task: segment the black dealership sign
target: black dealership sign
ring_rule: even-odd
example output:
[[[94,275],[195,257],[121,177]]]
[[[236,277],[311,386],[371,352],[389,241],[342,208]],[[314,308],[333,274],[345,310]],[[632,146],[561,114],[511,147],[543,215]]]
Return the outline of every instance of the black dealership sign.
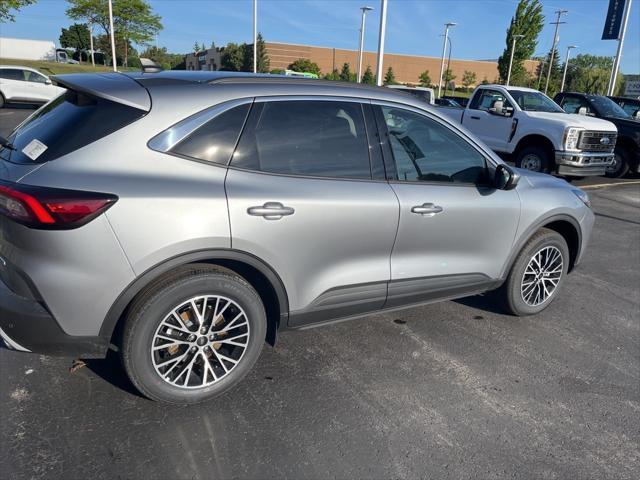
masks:
[[[604,28],[602,36],[602,40],[617,40],[619,37],[620,30],[623,19],[625,8],[626,0],[610,0]]]

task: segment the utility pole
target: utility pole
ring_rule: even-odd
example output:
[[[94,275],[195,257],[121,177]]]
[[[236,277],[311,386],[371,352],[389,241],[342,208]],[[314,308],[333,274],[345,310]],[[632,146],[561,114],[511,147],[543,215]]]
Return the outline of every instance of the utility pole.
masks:
[[[366,6],[360,8],[362,11],[360,34],[359,50],[357,66],[358,66],[357,71],[357,83],[361,83],[362,73],[362,66],[363,56],[364,42],[365,22],[366,12],[374,9],[371,7]]]
[[[551,71],[553,65],[554,55],[558,40],[558,35],[559,25],[567,22],[560,22],[561,15],[568,13],[568,10],[556,10],[557,17],[556,22],[550,22],[555,25],[555,29],[553,42],[551,51],[549,64],[544,93],[546,94],[547,92],[550,79]]]
[[[524,35],[520,34],[516,34],[518,35],[513,35],[512,47],[511,50],[509,66],[508,71],[508,75],[506,83],[506,87],[510,85],[510,80],[513,60],[516,42],[516,39],[524,37]]]
[[[376,82],[378,86],[382,86],[383,82],[383,62],[384,50],[385,34],[386,26],[387,4],[387,0],[381,0],[381,13],[380,22],[379,37],[377,59],[377,73]]]
[[[441,63],[441,67],[439,80],[438,87],[438,98],[440,98],[441,94],[443,77],[446,52],[447,43],[448,39],[448,32],[449,28],[458,25],[454,22],[447,22],[445,25],[445,30],[443,43],[443,47]]]
[[[629,15],[630,13],[632,0],[626,0],[626,9],[625,9],[623,21],[618,42],[618,46],[615,59],[614,60],[610,79],[608,89],[606,94],[610,96],[614,94],[615,86],[617,80],[617,76],[622,53],[623,46]]]
[[[90,21],[89,24],[90,41],[90,45],[91,57],[92,65],[95,69],[94,47],[93,38],[93,21]]]
[[[109,23],[110,27],[111,48],[112,50],[112,59],[113,71],[116,72],[117,70],[117,66],[116,51],[114,31],[113,13],[112,0],[108,0]]]
[[[257,0],[253,0],[253,72],[257,74],[257,47],[258,49],[257,40]]]
[[[569,57],[571,49],[577,48],[577,46],[573,45],[571,45],[567,47],[567,51],[566,56],[564,67],[562,80],[560,90],[560,92],[563,92],[565,83],[568,65]]]

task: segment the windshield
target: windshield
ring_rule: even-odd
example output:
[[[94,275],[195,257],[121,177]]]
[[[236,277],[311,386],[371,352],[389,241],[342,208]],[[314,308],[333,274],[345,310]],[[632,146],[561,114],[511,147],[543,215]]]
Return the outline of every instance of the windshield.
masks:
[[[588,98],[601,116],[609,117],[624,118],[630,118],[632,117],[617,104],[610,99],[606,97],[602,96],[594,96]]]
[[[534,92],[518,90],[510,90],[508,91],[523,111],[541,112],[560,113],[565,113],[555,102],[545,95],[539,92]]]

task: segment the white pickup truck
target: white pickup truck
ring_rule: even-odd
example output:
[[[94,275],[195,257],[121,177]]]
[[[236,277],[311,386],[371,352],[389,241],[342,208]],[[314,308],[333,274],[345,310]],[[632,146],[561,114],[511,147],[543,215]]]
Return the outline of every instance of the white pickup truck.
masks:
[[[570,176],[595,176],[604,175],[606,166],[613,164],[617,130],[612,122],[577,114],[568,114],[547,96],[536,90],[526,88],[497,85],[483,85],[476,88],[466,109],[440,107],[438,111],[448,118],[463,125],[496,152],[515,162],[516,166],[535,171]]]

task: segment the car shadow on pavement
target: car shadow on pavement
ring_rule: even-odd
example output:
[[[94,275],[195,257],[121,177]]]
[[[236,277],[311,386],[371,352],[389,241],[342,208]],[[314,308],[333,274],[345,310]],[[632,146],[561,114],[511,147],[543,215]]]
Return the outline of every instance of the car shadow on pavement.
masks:
[[[126,375],[118,354],[112,350],[108,350],[107,355],[105,359],[88,359],[84,360],[86,367],[96,375],[115,387],[135,396],[144,398],[133,385]]]
[[[456,303],[473,308],[500,315],[506,315],[507,313],[500,305],[491,293],[488,293],[452,300]]]

